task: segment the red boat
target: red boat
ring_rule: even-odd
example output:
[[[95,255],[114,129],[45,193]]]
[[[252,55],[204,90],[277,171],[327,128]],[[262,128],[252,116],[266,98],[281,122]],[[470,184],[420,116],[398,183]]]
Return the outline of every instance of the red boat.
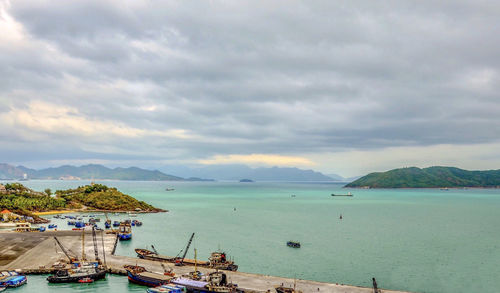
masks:
[[[87,278],[83,278],[77,281],[80,283],[91,283],[95,281],[91,278],[85,277]]]

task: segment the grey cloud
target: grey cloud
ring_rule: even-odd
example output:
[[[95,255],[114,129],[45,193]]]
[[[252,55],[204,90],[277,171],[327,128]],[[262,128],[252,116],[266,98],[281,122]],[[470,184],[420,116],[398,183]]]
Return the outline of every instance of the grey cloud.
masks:
[[[99,144],[166,159],[202,158],[216,154],[251,153],[302,154],[351,149],[374,149],[392,146],[481,143],[498,141],[500,129],[498,94],[500,87],[498,21],[500,5],[492,1],[418,1],[388,1],[376,3],[369,1],[332,1],[210,2],[67,1],[55,2],[13,1],[7,11],[30,34],[25,46],[16,50],[0,45],[1,60],[0,101],[10,108],[26,108],[30,101],[36,100],[73,107],[90,120],[104,120],[131,127],[155,130],[184,129],[196,138],[191,139],[150,137],[123,139],[114,137],[86,138],[75,133],[72,143],[76,146],[82,143],[95,144],[94,150],[87,153],[100,158],[109,154],[99,154]],[[62,157],[88,157],[84,151],[48,150]],[[69,138],[53,132],[43,138],[59,142]],[[34,135],[31,129],[16,129],[25,136]],[[72,144],[60,144],[67,150]],[[153,107],[152,112],[141,108]]]

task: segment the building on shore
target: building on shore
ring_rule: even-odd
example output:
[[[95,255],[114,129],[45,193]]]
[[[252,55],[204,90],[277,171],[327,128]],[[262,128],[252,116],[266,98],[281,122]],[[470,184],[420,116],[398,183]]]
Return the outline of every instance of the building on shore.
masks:
[[[0,184],[0,194],[6,194],[7,192],[7,191],[4,185],[2,184]]]

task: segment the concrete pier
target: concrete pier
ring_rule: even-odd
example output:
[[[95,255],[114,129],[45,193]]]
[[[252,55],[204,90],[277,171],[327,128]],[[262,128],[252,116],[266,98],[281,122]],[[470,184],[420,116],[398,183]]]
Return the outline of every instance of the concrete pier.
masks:
[[[7,270],[20,270],[26,273],[50,273],[55,271],[54,264],[67,259],[53,237],[56,236],[69,253],[76,257],[80,257],[82,252],[82,231],[49,231],[45,232],[17,233],[13,232],[0,232],[0,271]],[[116,235],[97,232],[97,240],[100,259],[103,260],[102,250],[103,252],[102,242],[104,242],[104,250],[106,254],[106,262],[111,273],[120,274],[125,274],[124,265],[138,265],[143,266],[150,271],[162,273],[163,270],[159,262],[130,257],[113,255],[117,241]],[[293,286],[295,279],[239,272],[226,272],[228,279],[247,292],[275,292],[274,287],[282,284]],[[366,288],[346,285],[342,285],[298,279],[295,287],[303,292],[313,292],[374,293],[373,288]],[[88,260],[94,260],[94,249],[91,231],[85,233],[85,255]],[[185,266],[179,267],[169,263],[164,263],[164,265],[173,269],[177,276],[193,271],[194,266]],[[211,270],[204,268],[196,268],[206,274]],[[379,289],[379,292],[402,292]]]

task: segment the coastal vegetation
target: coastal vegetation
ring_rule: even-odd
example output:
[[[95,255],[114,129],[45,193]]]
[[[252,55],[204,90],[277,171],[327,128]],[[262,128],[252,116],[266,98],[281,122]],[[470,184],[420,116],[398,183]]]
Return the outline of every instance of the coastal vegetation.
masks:
[[[381,188],[441,188],[445,187],[449,188],[458,187],[479,187],[492,188],[500,186],[500,170],[476,171],[470,171],[452,167],[434,166],[436,167],[422,168],[412,167],[395,169],[385,172],[379,172],[371,173],[358,179],[353,182],[346,185],[345,187],[358,187]]]
[[[115,188],[111,188],[101,184],[95,184],[83,186],[74,189],[62,190],[56,190],[55,196],[51,196],[51,190],[47,189],[43,192],[34,191],[19,183],[9,183],[4,185],[5,189],[0,194],[0,209],[8,209],[21,215],[32,216],[34,212],[74,210],[74,209],[83,210],[123,211],[159,212],[164,211],[134,198],[119,191]]]

